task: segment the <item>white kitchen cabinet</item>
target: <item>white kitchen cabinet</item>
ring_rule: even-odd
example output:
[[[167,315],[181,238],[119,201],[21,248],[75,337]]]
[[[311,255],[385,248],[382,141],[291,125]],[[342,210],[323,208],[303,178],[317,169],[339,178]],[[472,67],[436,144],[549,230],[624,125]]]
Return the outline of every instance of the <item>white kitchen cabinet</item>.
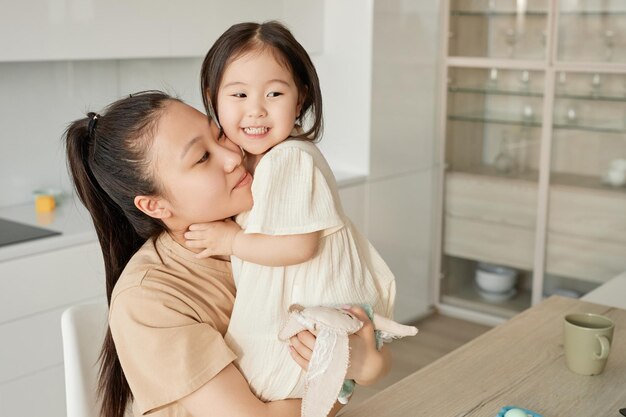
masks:
[[[271,0],[260,2],[253,0],[234,0],[226,2],[215,0],[187,0],[183,2],[175,2],[167,0],[116,0],[64,1],[33,0],[26,2],[13,2],[4,6],[0,18],[0,62],[31,61],[176,57],[194,57],[203,56],[218,36],[232,24],[245,21],[261,22],[272,19],[283,19],[293,30],[295,35],[312,54],[321,51],[323,39],[323,2],[284,0]]]
[[[344,211],[353,224],[362,234],[367,235],[367,228],[366,191],[366,184],[364,179],[355,184],[346,185],[339,188],[339,194]]]
[[[618,40],[626,26],[626,3],[564,0],[518,2],[447,0],[443,15],[445,40],[442,65],[439,156],[441,166],[437,213],[441,213],[440,229],[432,244],[441,250],[434,278],[436,303],[442,311],[490,323],[497,323],[518,313],[553,293],[581,295],[626,270],[626,181],[606,181],[611,165],[626,164],[626,49]],[[519,277],[512,292],[495,296],[480,289],[474,279],[481,262],[514,269]]]
[[[63,311],[70,305],[104,298],[104,271],[100,249],[96,241],[86,243],[0,262],[0,293],[5,295],[0,306],[0,402],[0,414],[13,416],[44,415],[60,417],[65,415],[63,360],[60,321]]]
[[[0,410],[3,416],[22,417],[40,416],[57,417],[66,417],[65,391],[63,363],[60,363],[33,374],[1,384],[0,385]]]

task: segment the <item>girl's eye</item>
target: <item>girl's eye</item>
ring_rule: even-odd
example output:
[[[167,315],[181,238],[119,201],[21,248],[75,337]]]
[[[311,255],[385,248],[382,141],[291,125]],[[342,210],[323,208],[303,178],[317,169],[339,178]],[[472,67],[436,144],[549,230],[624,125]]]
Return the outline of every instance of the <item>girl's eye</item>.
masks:
[[[209,157],[209,153],[207,152],[205,152],[200,160],[197,161],[196,164],[199,164],[207,161]]]
[[[240,98],[245,98],[246,96],[246,94],[244,93],[236,93],[232,95],[233,97]]]
[[[277,97],[283,94],[279,92],[271,92],[266,96],[271,97]]]

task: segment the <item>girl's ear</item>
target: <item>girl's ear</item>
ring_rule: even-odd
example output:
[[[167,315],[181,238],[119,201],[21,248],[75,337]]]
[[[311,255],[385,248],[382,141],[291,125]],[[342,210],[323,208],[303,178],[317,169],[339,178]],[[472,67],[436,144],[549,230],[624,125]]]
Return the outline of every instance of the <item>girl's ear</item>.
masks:
[[[134,203],[137,208],[144,213],[149,216],[158,219],[165,219],[171,217],[172,214],[169,208],[169,204],[165,199],[157,197],[151,196],[135,196]]]

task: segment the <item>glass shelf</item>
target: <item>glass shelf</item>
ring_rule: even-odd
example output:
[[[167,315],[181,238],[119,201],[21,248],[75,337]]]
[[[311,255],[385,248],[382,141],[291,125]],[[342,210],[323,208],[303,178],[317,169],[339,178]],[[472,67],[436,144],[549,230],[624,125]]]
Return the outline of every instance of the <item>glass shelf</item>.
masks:
[[[468,309],[505,318],[511,318],[529,307],[531,295],[529,291],[523,291],[517,294],[510,300],[499,303],[490,302],[483,299],[477,291],[472,285],[468,285],[451,294],[442,294],[442,302],[449,305]]]
[[[452,114],[448,115],[448,119],[454,121],[462,121],[482,123],[500,124],[533,127],[541,127],[541,120],[536,118],[530,119],[524,119],[522,118],[504,114],[490,114],[486,115],[482,113],[477,114]]]
[[[455,93],[471,93],[480,94],[503,95],[517,96],[534,97],[544,97],[542,92],[523,90],[512,90],[499,89],[483,87],[459,87],[451,86],[448,88],[448,92]],[[626,101],[626,98],[623,99]]]
[[[563,99],[588,100],[589,101],[607,101],[622,102],[626,102],[626,95],[612,95],[600,94],[602,95],[594,94],[569,94],[563,93],[565,94],[556,94],[554,98]]]
[[[466,10],[460,10],[456,11],[451,11],[450,16],[474,16],[497,17],[515,17],[519,15],[516,11],[488,11],[480,10],[476,11]],[[626,15],[626,11],[617,11],[596,10],[592,11],[564,11],[560,13],[562,16],[575,17],[582,17],[595,16],[599,17],[622,16]],[[535,11],[525,11],[522,15],[531,17],[536,16],[543,17],[547,16],[548,12],[539,10]]]
[[[446,254],[446,258],[447,270],[445,276],[444,289],[442,295],[442,301],[446,304],[468,309],[505,318],[509,318],[526,309],[530,306],[530,291],[524,288],[521,282],[518,282],[516,286],[516,294],[507,300],[501,301],[496,301],[489,299],[485,299],[480,293],[475,282],[475,269],[477,260],[463,258],[452,255]],[[524,275],[529,273],[526,271],[518,270],[518,272]],[[521,275],[517,281],[525,280]]]
[[[578,16],[582,17],[593,16],[603,17],[618,16],[626,16],[626,11],[618,11],[596,10],[590,10],[588,11],[580,10],[578,11],[562,11],[559,13],[563,16]]]
[[[536,118],[530,119],[526,119],[504,114],[449,114],[447,120],[456,121],[509,125],[533,127],[541,127],[541,120]],[[553,129],[568,130],[575,130],[602,133],[626,133],[626,125],[623,120],[580,120],[575,123],[568,122],[560,120],[556,120],[553,124]]]
[[[626,125],[624,120],[580,120],[575,123],[573,123],[561,120],[555,120],[553,124],[553,129],[570,130],[575,130],[602,133],[626,133]]]
[[[468,11],[461,10],[456,11],[451,11],[451,16],[474,16],[497,17],[517,17],[518,13],[515,11],[486,11],[480,10],[476,11],[466,10]],[[543,17],[547,16],[547,11],[542,11],[526,11],[522,14],[525,16],[538,16]]]
[[[598,190],[612,192],[626,195],[626,187],[619,187],[606,184],[601,177],[566,173],[552,172],[550,175],[550,181],[552,185],[572,187],[590,190]],[[537,184],[539,178],[539,174],[537,170],[529,169],[519,173],[506,174],[499,172],[491,165],[478,165],[463,169],[450,169],[449,172],[500,179],[525,181]]]
[[[543,93],[538,91],[519,90],[507,89],[500,89],[484,87],[460,86],[448,86],[448,92],[453,93],[467,93],[493,95],[504,95],[528,97],[543,97]],[[561,99],[585,100],[590,101],[603,101],[626,102],[626,95],[586,94],[570,94],[564,93],[562,94],[555,94],[555,98]]]

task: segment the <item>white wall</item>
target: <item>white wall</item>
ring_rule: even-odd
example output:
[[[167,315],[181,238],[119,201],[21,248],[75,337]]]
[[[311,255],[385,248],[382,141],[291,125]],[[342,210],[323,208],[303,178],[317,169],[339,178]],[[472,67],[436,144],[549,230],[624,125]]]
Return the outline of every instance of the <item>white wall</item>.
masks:
[[[180,59],[130,60],[74,61],[14,63],[0,63],[0,125],[2,129],[0,136],[0,190],[0,207],[24,203],[30,200],[32,190],[43,187],[59,187],[71,190],[65,163],[62,133],[72,120],[83,117],[87,111],[99,111],[105,105],[121,96],[138,90],[159,88],[178,94],[193,105],[201,106],[199,87],[199,71],[201,59],[197,58]]]
[[[168,0],[31,0],[24,2],[1,0],[0,29],[0,49],[4,61],[74,60],[89,59],[145,58],[164,56],[175,57],[198,56],[204,54],[215,38],[234,22],[251,20],[256,21],[282,16],[283,0],[269,0],[261,2],[254,0],[186,0],[179,2]]]

